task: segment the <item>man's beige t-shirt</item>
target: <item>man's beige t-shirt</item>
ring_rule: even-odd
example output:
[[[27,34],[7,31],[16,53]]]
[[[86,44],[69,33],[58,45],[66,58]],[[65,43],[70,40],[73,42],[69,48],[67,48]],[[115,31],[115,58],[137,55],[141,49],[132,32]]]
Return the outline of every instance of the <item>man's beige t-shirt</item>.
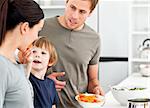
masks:
[[[47,36],[54,45],[57,51],[58,55],[58,60],[57,64],[53,67],[53,71],[63,71],[66,73],[64,77],[57,78],[60,80],[64,80],[66,81],[66,85],[64,89],[59,93],[59,96],[61,104],[60,108],[81,108],[75,99],[75,94],[80,93],[87,92],[88,80],[88,73],[87,75],[88,66],[91,65],[97,64],[99,62],[100,44],[100,39],[98,34],[88,26],[87,27],[86,23],[83,29],[78,31],[70,30],[65,28],[60,25],[57,19],[57,17],[53,17],[53,18],[46,19],[44,27],[40,33],[40,36]]]

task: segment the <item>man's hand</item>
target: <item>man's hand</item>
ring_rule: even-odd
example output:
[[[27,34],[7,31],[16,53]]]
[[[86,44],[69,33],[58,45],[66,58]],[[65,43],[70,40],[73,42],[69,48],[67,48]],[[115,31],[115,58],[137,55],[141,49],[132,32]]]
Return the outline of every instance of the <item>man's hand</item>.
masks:
[[[94,87],[92,92],[95,94],[96,94],[104,96],[105,94],[102,88],[98,85]]]
[[[57,91],[61,91],[61,89],[63,89],[66,84],[66,82],[65,81],[61,81],[57,80],[57,77],[60,77],[65,75],[65,72],[59,72],[55,73],[51,73],[49,76],[48,74],[48,78],[50,78],[55,82],[55,86],[57,90]]]
[[[94,80],[89,81],[88,88],[88,92],[100,95],[104,96],[105,94],[102,88],[100,87],[99,82],[97,79],[92,79]]]

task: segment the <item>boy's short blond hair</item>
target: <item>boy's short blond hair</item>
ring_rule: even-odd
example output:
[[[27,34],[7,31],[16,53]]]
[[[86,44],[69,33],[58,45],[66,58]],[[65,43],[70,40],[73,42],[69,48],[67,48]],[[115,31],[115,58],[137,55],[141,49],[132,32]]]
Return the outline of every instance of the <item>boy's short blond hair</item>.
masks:
[[[53,65],[56,64],[56,63],[58,59],[57,53],[55,48],[52,42],[50,42],[50,41],[47,37],[43,36],[40,36],[39,38],[32,43],[32,45],[40,48],[45,48],[47,51],[48,49],[48,51],[50,55],[49,63]]]

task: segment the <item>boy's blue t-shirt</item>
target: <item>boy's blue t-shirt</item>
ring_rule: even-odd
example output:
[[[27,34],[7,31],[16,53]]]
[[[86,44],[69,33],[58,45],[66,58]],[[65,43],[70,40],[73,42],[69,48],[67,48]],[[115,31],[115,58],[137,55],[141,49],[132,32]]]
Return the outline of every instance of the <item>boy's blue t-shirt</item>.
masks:
[[[32,74],[31,73],[29,79],[33,87],[34,93],[34,107],[37,108],[52,108],[52,105],[56,104],[56,107],[59,101],[58,95],[55,87],[54,81],[46,77],[45,78],[44,80],[39,79],[37,78]]]

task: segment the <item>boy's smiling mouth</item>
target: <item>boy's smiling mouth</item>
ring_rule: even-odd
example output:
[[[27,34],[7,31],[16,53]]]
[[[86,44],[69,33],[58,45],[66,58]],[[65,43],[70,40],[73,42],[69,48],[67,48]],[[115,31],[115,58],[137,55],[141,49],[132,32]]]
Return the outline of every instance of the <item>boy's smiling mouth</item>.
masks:
[[[37,60],[32,61],[35,63],[41,63],[41,61]]]

